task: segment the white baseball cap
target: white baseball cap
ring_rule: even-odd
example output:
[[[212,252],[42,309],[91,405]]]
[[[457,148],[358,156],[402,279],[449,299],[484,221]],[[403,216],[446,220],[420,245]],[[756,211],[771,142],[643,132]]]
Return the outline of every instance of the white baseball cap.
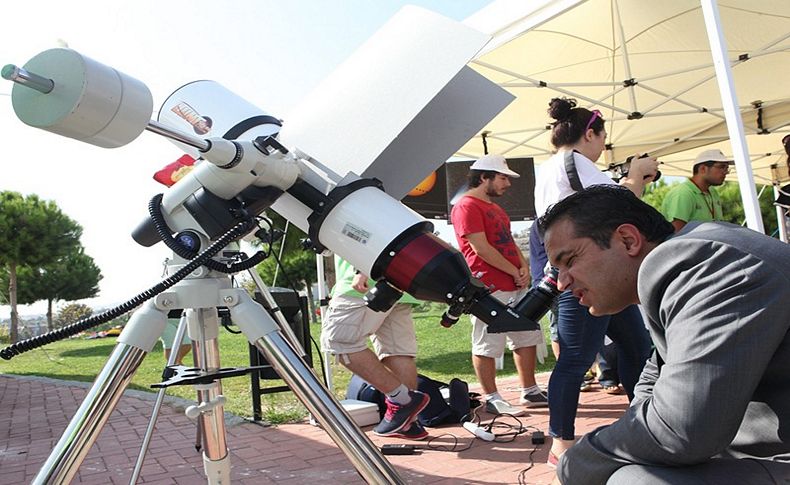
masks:
[[[520,178],[519,174],[509,169],[506,159],[502,155],[494,154],[488,154],[477,160],[471,165],[470,170],[492,171],[506,175],[513,178]]]
[[[702,163],[709,162],[726,162],[733,166],[734,162],[731,158],[726,157],[721,150],[717,149],[709,149],[711,150],[706,150],[697,155],[694,164],[695,166]]]

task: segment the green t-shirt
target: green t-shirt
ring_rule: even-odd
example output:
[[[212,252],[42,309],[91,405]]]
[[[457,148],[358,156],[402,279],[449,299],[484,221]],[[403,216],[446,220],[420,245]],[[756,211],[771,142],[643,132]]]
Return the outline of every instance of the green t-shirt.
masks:
[[[336,282],[334,287],[331,292],[332,296],[341,295],[353,296],[361,298],[364,296],[352,288],[353,281],[356,270],[349,262],[337,256],[334,257],[335,266]],[[415,304],[421,303],[408,293],[404,292],[398,303]],[[377,283],[370,278],[367,285],[371,288]]]
[[[662,204],[661,211],[665,218],[670,222],[676,219],[686,222],[695,221],[710,221],[723,219],[722,205],[719,195],[714,187],[709,187],[709,194],[704,194],[689,178],[681,183],[676,184],[666,195]]]

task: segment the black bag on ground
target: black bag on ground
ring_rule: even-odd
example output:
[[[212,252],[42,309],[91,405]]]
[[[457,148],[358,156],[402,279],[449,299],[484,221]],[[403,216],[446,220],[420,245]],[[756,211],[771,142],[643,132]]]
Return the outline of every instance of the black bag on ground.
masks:
[[[418,414],[418,420],[423,426],[434,427],[443,424],[454,424],[469,420],[471,409],[480,405],[479,394],[469,392],[467,383],[454,377],[448,384],[430,378],[418,373],[418,390],[428,395],[431,399],[428,405]],[[386,411],[385,395],[380,391],[365,381],[361,377],[353,375],[348,387],[346,398],[370,402],[377,404],[380,416],[382,419]],[[443,394],[442,389],[446,389],[447,399]]]

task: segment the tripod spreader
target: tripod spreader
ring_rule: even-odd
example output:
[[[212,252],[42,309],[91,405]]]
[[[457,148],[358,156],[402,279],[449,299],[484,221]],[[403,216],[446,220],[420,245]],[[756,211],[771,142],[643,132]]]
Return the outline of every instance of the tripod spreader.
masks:
[[[207,384],[217,380],[230,377],[235,377],[247,374],[257,370],[269,369],[270,365],[227,368],[221,368],[215,371],[207,372],[202,372],[200,368],[189,367],[182,365],[166,366],[163,377],[171,376],[160,383],[151,384],[151,388],[164,388],[181,385]]]

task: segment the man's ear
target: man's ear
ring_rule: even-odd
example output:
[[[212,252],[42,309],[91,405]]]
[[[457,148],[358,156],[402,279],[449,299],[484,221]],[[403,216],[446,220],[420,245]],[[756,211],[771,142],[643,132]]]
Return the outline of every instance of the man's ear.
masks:
[[[614,236],[625,248],[628,254],[632,256],[638,255],[642,249],[644,241],[644,237],[638,229],[633,224],[622,224],[616,228],[614,232]]]

